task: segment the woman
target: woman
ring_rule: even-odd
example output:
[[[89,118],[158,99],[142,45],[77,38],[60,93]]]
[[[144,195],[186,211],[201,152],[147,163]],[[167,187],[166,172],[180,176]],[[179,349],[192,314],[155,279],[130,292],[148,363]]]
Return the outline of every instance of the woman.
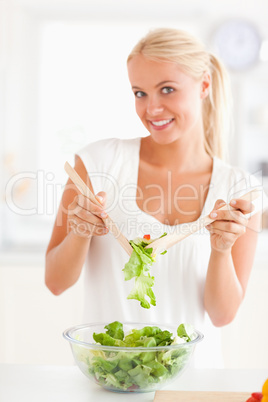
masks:
[[[93,143],[81,150],[76,156],[75,169],[101,201],[103,208],[96,206],[80,194],[69,180],[65,190],[46,256],[46,285],[55,294],[59,294],[76,282],[86,261],[85,284],[85,321],[111,321],[116,320],[167,323],[189,322],[205,333],[204,346],[200,347],[199,366],[218,366],[216,340],[219,340],[216,328],[231,323],[243,299],[253,262],[260,220],[260,212],[247,216],[254,208],[252,203],[236,199],[238,191],[247,192],[255,183],[243,170],[226,165],[221,159],[223,152],[221,143],[228,117],[228,84],[225,70],[217,59],[206,51],[200,42],[185,32],[169,29],[160,29],[151,32],[137,44],[129,56],[127,63],[129,78],[135,98],[136,112],[149,133],[146,137],[127,140],[110,139]],[[148,310],[142,309],[135,300],[126,300],[134,283],[124,281],[122,270],[129,257],[108,232],[102,219],[108,213],[129,240],[149,233],[153,239],[166,232],[179,231],[182,223],[195,221],[202,214],[210,214],[216,220],[204,230],[169,249],[167,254],[159,256],[151,271],[155,278],[154,290],[157,305]],[[225,202],[235,207],[237,211],[217,211]]]

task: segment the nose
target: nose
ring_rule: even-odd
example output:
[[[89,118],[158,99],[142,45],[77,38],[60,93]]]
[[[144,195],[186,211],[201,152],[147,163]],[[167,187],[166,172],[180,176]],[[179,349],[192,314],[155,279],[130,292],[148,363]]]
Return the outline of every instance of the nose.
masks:
[[[161,113],[162,113],[164,109],[163,105],[162,105],[157,97],[153,97],[148,99],[147,110],[147,114],[151,116],[156,116]]]

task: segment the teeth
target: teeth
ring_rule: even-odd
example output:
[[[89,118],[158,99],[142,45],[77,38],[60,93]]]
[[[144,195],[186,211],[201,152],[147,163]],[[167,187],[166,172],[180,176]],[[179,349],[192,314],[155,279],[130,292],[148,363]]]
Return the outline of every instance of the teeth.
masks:
[[[156,126],[162,126],[171,122],[172,120],[172,118],[168,120],[156,121],[152,121],[152,124]]]

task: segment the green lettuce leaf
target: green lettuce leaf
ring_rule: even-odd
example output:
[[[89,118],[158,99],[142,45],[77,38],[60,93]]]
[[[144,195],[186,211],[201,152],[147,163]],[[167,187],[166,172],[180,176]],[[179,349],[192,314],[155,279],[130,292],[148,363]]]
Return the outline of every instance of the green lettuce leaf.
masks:
[[[96,342],[106,346],[125,346],[125,344],[122,340],[118,339],[116,339],[112,337],[106,333],[101,333],[99,334],[93,333],[93,337],[95,341]]]
[[[191,354],[191,350],[186,345],[195,335],[191,326],[186,324],[181,324],[177,330],[177,334],[173,334],[167,330],[163,330],[156,326],[146,326],[140,329],[132,329],[129,334],[124,335],[123,325],[119,321],[115,321],[105,326],[106,333],[94,333],[93,337],[96,342],[101,344],[111,346],[123,346],[129,348],[129,351],[121,350],[117,351],[101,350],[88,350],[83,346],[75,345],[74,351],[77,359],[83,363],[82,368],[84,372],[90,373],[98,383],[110,389],[119,390],[148,389],[153,389],[156,383],[168,380],[184,368]],[[186,346],[182,345],[179,349],[163,350],[161,346],[175,344],[178,336],[181,337]],[[131,349],[131,347],[151,347],[156,348],[152,351],[150,350],[144,351]]]
[[[149,271],[152,265],[155,261],[155,256],[152,255],[152,248],[145,248],[154,240],[147,240],[142,238],[138,238],[130,241],[133,251],[128,262],[125,265],[124,270],[124,277],[126,281],[135,278],[135,282],[134,287],[128,296],[128,299],[135,299],[139,301],[141,306],[148,309],[153,305],[154,307],[156,305],[156,301],[154,293],[152,289],[154,282],[154,277],[150,275]],[[161,237],[165,236],[167,234],[165,232]]]
[[[153,326],[146,326],[141,329],[137,330],[138,329],[132,329],[132,330],[129,334],[125,336],[124,343],[125,341],[126,345],[131,347],[142,346],[142,345],[138,343],[141,341],[145,342],[145,339],[149,339],[154,338],[157,334],[161,333],[161,329],[159,327]],[[151,346],[156,346],[156,341],[155,344]],[[148,346],[150,345],[145,345]]]
[[[154,277],[151,277],[150,274],[146,275],[145,276],[142,272],[140,275],[136,277],[135,281],[135,285],[131,292],[130,293],[127,298],[130,299],[135,299],[139,301],[140,301],[140,305],[144,308],[150,309],[150,305],[156,306],[156,301],[154,291],[153,293],[152,287],[154,284]],[[147,295],[149,299],[149,302],[146,298]]]
[[[189,324],[180,324],[177,330],[177,335],[181,338],[183,338],[187,343],[195,338],[194,328]]]
[[[105,326],[105,329],[107,329],[106,333],[112,337],[113,338],[123,340],[124,336],[123,325],[119,321],[115,321]]]

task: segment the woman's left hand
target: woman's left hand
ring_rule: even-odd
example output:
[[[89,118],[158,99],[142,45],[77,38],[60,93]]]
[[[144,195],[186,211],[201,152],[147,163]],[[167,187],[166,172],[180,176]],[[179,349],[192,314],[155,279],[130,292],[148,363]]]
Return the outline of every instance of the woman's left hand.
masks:
[[[206,226],[210,233],[211,245],[212,249],[222,252],[231,249],[237,239],[245,233],[248,223],[248,217],[244,216],[254,210],[254,206],[251,202],[239,199],[235,199],[230,202],[227,210],[218,210],[222,207],[227,204],[222,200],[217,200],[214,206],[214,210],[210,213],[210,217],[216,220],[210,224]]]

